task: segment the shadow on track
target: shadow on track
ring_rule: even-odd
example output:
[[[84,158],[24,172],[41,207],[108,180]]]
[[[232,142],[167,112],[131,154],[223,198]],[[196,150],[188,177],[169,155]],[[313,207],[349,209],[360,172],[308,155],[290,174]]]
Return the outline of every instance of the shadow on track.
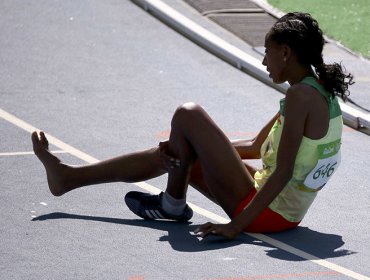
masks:
[[[312,230],[307,227],[302,227],[300,226],[293,230],[269,235],[271,237],[287,244],[315,256],[319,259],[334,258],[358,253],[345,249],[340,249],[345,243],[343,240],[342,236],[334,234],[328,233],[324,233]],[[289,254],[283,253],[285,251],[278,249],[274,249],[276,250],[271,250],[266,254],[272,257],[285,260],[295,260],[289,258]]]
[[[32,221],[41,221],[59,219],[70,219],[92,221],[117,224],[130,226],[145,227],[168,232],[168,234],[159,238],[159,241],[168,242],[174,250],[184,252],[194,252],[216,250],[241,245],[253,245],[266,247],[266,254],[273,258],[292,261],[302,261],[303,259],[290,253],[244,234],[239,235],[236,239],[230,241],[218,236],[212,236],[202,239],[193,234],[198,225],[193,225],[190,223],[181,223],[170,221],[159,221],[136,219],[128,219],[105,217],[82,215],[73,214],[58,212],[54,212],[37,217],[32,219]],[[269,235],[278,240],[316,256],[321,259],[345,256],[356,253],[344,249],[336,250],[345,244],[344,243],[341,236],[317,232],[304,227],[299,227],[296,229],[276,234]]]

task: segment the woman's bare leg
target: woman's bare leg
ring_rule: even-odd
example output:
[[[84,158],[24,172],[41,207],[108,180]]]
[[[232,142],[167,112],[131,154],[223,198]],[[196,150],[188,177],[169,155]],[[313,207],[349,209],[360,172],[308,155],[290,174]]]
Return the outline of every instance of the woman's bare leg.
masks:
[[[181,166],[170,170],[167,191],[171,195],[175,198],[181,198],[185,197],[188,182],[209,198],[223,207],[229,215],[240,202],[250,191],[253,186],[252,180],[243,163],[228,139],[200,106],[188,104],[178,109],[172,121],[172,130],[170,140],[170,152],[181,159]],[[71,166],[63,164],[58,158],[49,152],[47,139],[44,134],[40,132],[40,139],[35,131],[32,135],[33,146],[35,153],[44,165],[46,170],[50,190],[54,195],[59,196],[71,190],[88,185],[121,181],[128,182],[142,181],[159,176],[167,172],[167,167],[163,165],[158,147],[144,151],[121,156],[94,164],[78,167]],[[192,166],[197,159],[198,165]],[[200,172],[199,165],[203,165]],[[194,176],[195,169],[198,173]]]
[[[189,181],[189,185],[193,187],[193,188],[197,190],[209,199],[218,204],[218,203],[216,199],[211,192],[206,182],[205,181],[201,165],[199,161],[197,160],[194,164],[191,170]],[[245,167],[251,175],[253,177],[255,173],[257,170],[256,168],[246,163],[244,163]]]
[[[140,152],[132,153],[104,161],[99,162],[95,164],[74,167],[61,163],[60,159],[49,152],[47,139],[42,131],[39,137],[35,131],[32,135],[33,148],[35,153],[43,164],[46,170],[49,187],[52,194],[56,196],[60,196],[69,191],[80,187],[94,184],[116,182],[135,182],[145,180],[162,175],[167,171],[160,158],[159,152],[159,148],[155,148]]]
[[[195,160],[198,160],[202,168],[202,173],[204,180],[204,184],[198,186],[202,192],[215,201],[225,210],[230,216],[240,203],[249,193],[254,186],[253,180],[243,162],[229,140],[201,107],[192,103],[188,103],[178,108],[173,118],[170,138],[169,143],[169,152],[174,156],[180,158],[181,167],[168,170],[169,176],[168,183],[166,191],[175,198],[179,199],[184,197],[186,192],[187,186],[191,177],[191,169]]]

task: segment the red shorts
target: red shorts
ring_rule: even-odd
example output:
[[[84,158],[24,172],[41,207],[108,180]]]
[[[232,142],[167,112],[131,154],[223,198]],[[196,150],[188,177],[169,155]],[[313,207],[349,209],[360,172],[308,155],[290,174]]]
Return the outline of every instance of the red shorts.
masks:
[[[244,229],[245,232],[262,233],[269,233],[282,231],[290,229],[297,227],[300,222],[289,222],[279,214],[273,211],[268,207],[263,210],[261,214],[249,225]],[[240,214],[253,198],[257,192],[255,188],[240,204],[234,212],[232,217],[235,217]]]

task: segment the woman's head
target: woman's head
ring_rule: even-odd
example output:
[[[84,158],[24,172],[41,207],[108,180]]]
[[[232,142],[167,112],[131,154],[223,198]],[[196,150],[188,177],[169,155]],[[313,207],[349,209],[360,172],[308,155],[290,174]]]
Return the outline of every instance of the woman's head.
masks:
[[[340,64],[336,64],[328,65],[324,63],[322,53],[325,42],[322,31],[319,26],[318,22],[307,13],[294,12],[286,14],[275,23],[266,36],[266,42],[280,46],[287,46],[295,55],[299,63],[308,69],[314,68],[317,76],[324,84],[324,86],[327,90],[344,98],[348,89],[348,85],[352,84],[352,74],[345,75]]]

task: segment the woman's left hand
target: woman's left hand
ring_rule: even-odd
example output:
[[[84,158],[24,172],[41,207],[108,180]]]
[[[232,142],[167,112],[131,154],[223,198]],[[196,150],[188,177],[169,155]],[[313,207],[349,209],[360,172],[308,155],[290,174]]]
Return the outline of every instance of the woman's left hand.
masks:
[[[167,170],[170,169],[172,169],[180,166],[180,160],[170,155],[168,150],[169,148],[169,142],[168,140],[166,141],[160,142],[159,145],[160,156],[164,165],[166,166]]]
[[[241,233],[241,231],[235,227],[230,223],[226,224],[214,224],[209,222],[205,224],[204,224],[197,228],[194,232],[198,234],[203,238],[211,234],[218,235],[225,237],[227,239],[234,239],[237,235]]]

